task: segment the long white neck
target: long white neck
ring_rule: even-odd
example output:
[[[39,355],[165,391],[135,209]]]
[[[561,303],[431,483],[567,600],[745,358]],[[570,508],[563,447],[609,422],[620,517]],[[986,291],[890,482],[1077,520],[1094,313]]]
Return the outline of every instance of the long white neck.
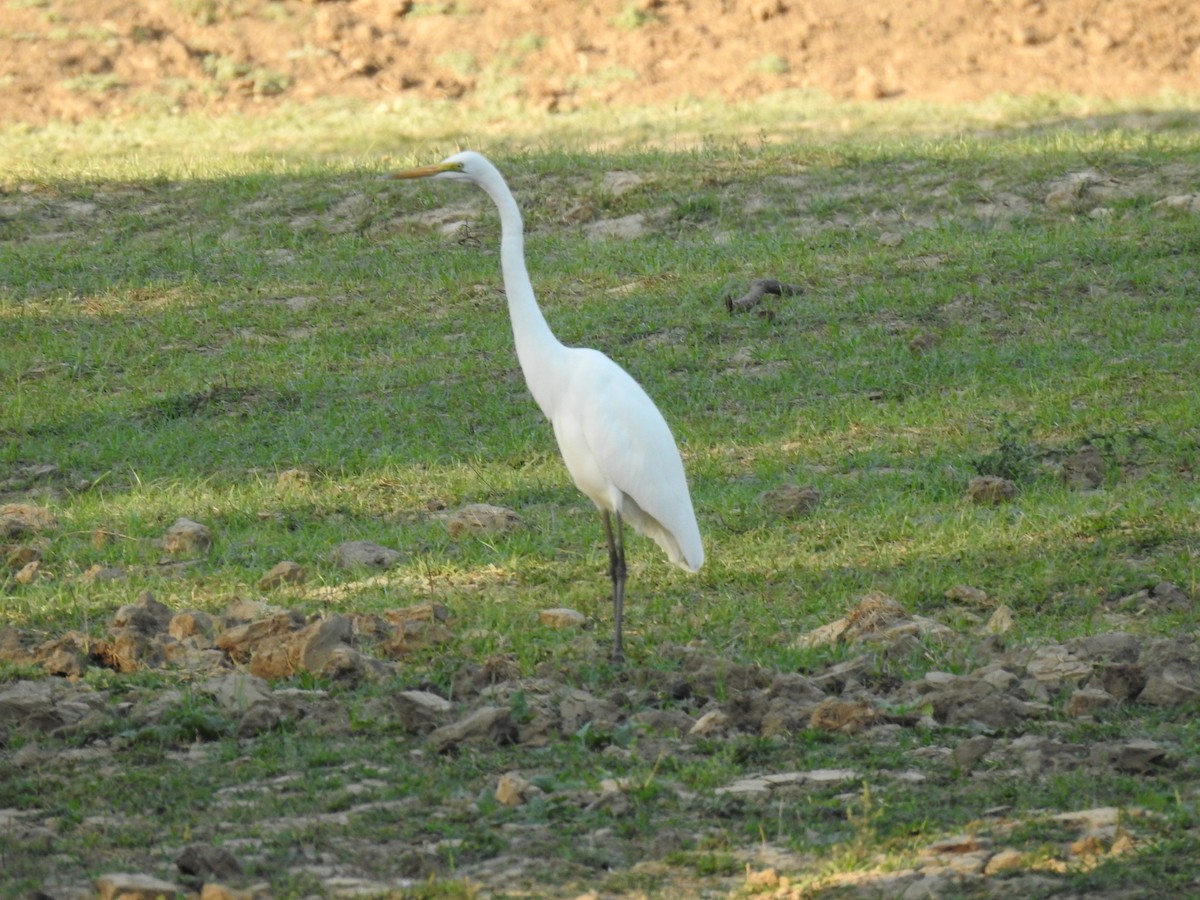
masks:
[[[497,171],[494,177],[480,183],[498,208],[501,227],[501,266],[517,354],[527,385],[544,414],[551,419],[560,380],[558,375],[565,363],[562,359],[567,350],[551,331],[537,303],[525,262],[523,222],[517,203]]]

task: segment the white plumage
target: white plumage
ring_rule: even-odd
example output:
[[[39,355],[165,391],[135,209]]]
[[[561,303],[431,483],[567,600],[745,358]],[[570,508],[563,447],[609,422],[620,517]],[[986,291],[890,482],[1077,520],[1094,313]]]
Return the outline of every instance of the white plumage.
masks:
[[[625,569],[622,522],[627,520],[638,532],[651,538],[663,549],[671,563],[694,573],[703,565],[704,553],[680,454],[667,423],[644,389],[623,369],[597,349],[565,347],[550,330],[537,303],[525,263],[523,222],[516,202],[499,171],[483,155],[468,151],[452,155],[439,164],[397,173],[394,178],[430,177],[471,182],[481,187],[498,207],[501,225],[501,265],[518,358],[529,390],[552,426],[564,461],[577,487],[601,510],[608,543],[614,607],[613,659],[621,659]]]

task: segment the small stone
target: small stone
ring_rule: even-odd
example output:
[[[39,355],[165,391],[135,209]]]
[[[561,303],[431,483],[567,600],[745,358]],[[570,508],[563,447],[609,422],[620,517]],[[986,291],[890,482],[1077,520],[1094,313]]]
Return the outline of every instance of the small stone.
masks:
[[[98,564],[94,564],[87,569],[82,573],[82,577],[86,580],[99,583],[120,581],[127,577],[126,573],[121,569],[116,567],[109,567]]]
[[[971,478],[967,490],[967,498],[978,505],[998,505],[1014,498],[1017,491],[1016,484],[1010,480],[996,476],[986,475]]]
[[[176,884],[149,875],[130,873],[113,873],[100,876],[94,881],[99,900],[159,900],[163,897],[174,897],[185,892],[184,888]]]
[[[285,560],[278,563],[274,566],[259,579],[257,585],[260,590],[269,590],[287,584],[303,584],[308,576],[304,567],[292,561]]]
[[[907,344],[909,351],[915,355],[922,355],[927,353],[934,349],[941,341],[941,337],[938,333],[926,330],[919,332],[910,338]]]
[[[1187,213],[1200,213],[1200,194],[1178,194],[1168,196],[1153,203],[1155,207],[1172,209]]]
[[[510,509],[488,504],[469,504],[449,514],[446,518],[448,530],[451,536],[458,536],[465,533],[472,534],[491,534],[508,532],[520,528],[522,523],[518,514]]]
[[[700,716],[688,732],[689,735],[698,736],[708,736],[725,730],[729,723],[729,715],[719,710],[712,710]]]
[[[619,218],[598,220],[585,226],[585,234],[588,240],[599,240],[611,238],[624,239],[631,239],[641,237],[649,232],[645,215],[638,213]]]
[[[1104,484],[1107,467],[1101,454],[1095,447],[1087,445],[1062,461],[1062,477],[1068,486],[1081,490],[1094,490]]]
[[[1166,749],[1154,741],[1146,740],[1136,740],[1121,746],[1114,760],[1114,767],[1120,771],[1140,774],[1161,769],[1168,765],[1168,757]]]
[[[1051,645],[1035,649],[1027,665],[1027,672],[1040,682],[1046,684],[1055,684],[1061,682],[1078,682],[1090,675],[1094,669],[1091,663],[1078,657],[1063,645]]]
[[[37,547],[27,544],[21,544],[9,550],[5,562],[5,568],[19,570],[32,562],[41,561],[42,553]]]
[[[111,622],[111,629],[129,628],[144,634],[156,634],[167,631],[173,615],[171,610],[155,598],[151,591],[143,591],[135,603],[123,606],[116,611]]]
[[[352,540],[337,545],[332,552],[333,562],[338,566],[345,569],[364,567],[376,569],[387,569],[397,565],[403,560],[403,555],[399,552],[365,540]]]
[[[164,551],[172,555],[178,555],[207,552],[211,547],[213,541],[208,527],[182,516],[167,530],[162,539],[162,546]]]
[[[307,486],[311,481],[311,476],[307,471],[297,468],[291,468],[279,472],[276,478],[276,483],[279,488],[284,489],[289,489]]]
[[[539,622],[551,628],[557,629],[580,628],[584,627],[587,621],[586,616],[575,610],[567,608],[554,608],[545,610],[539,611]]]
[[[529,781],[514,773],[508,772],[500,776],[495,793],[496,799],[503,806],[518,806],[525,802],[526,795],[533,786]]]
[[[500,707],[486,706],[477,709],[455,722],[437,729],[430,734],[430,741],[437,752],[443,752],[464,743],[493,743],[504,745],[513,743],[517,732],[511,717],[510,709]]]
[[[1106,691],[1094,688],[1075,689],[1068,701],[1065,710],[1067,716],[1078,717],[1091,715],[1097,710],[1110,707],[1116,705],[1116,699]]]
[[[18,570],[14,576],[14,580],[19,584],[26,585],[33,583],[38,577],[40,573],[40,561],[31,561]]]
[[[1015,620],[1012,609],[1003,603],[992,613],[983,629],[987,634],[1000,635],[1008,633],[1015,625]]]
[[[759,504],[774,514],[790,518],[798,518],[809,514],[819,505],[820,493],[816,488],[810,486],[786,485],[760,493],[758,499]]]
[[[757,871],[747,871],[746,878],[746,886],[755,892],[767,889],[776,888],[780,882],[780,878],[776,869],[772,868],[768,868]]]
[[[987,593],[981,589],[966,585],[955,585],[945,591],[944,596],[948,599],[982,606],[987,603],[988,597]]]
[[[953,751],[951,757],[956,767],[965,771],[971,771],[979,760],[983,758],[993,745],[993,739],[983,735],[978,735],[960,742]]]
[[[193,639],[196,644],[206,646],[211,644],[210,639],[215,635],[217,628],[216,622],[209,614],[196,610],[184,610],[172,616],[168,624],[167,633],[178,641]]]
[[[1007,848],[999,851],[990,858],[984,868],[984,875],[992,875],[1024,867],[1025,861],[1023,854],[1015,849]]]
[[[1169,581],[1159,581],[1150,591],[1150,597],[1156,605],[1172,609],[1185,610],[1190,610],[1193,605],[1191,597],[1180,587]]]
[[[194,844],[186,847],[176,859],[176,867],[184,874],[209,880],[213,878],[227,880],[242,874],[243,870],[242,866],[233,854],[223,847],[201,844]]]
[[[36,532],[51,529],[57,525],[57,519],[49,509],[31,504],[19,503],[0,504],[0,539],[8,539],[29,532]]]

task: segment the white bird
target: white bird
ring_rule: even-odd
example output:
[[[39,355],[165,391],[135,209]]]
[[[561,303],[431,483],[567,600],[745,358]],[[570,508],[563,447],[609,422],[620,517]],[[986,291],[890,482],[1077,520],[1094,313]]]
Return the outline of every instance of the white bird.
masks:
[[[563,460],[577,487],[590,498],[602,514],[609,553],[609,573],[612,581],[614,617],[613,660],[623,659],[622,636],[626,571],[622,523],[627,520],[636,531],[651,538],[665,551],[671,563],[694,573],[703,565],[704,554],[682,461],[670,428],[647,393],[624,369],[596,349],[566,347],[554,336],[538,306],[525,263],[523,222],[517,203],[499,171],[483,155],[468,151],[455,154],[438,164],[395,173],[393,179],[434,178],[475,183],[487,193],[498,209],[501,226],[501,267],[518,358],[530,393],[553,427]]]

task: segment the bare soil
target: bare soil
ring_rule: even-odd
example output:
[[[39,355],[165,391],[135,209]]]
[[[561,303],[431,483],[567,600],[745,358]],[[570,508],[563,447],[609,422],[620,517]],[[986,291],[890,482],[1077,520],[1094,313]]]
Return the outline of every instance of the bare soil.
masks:
[[[339,97],[386,104],[400,97],[449,98],[480,106],[507,100],[558,111],[603,104],[664,105],[690,96],[745,100],[787,89],[813,90],[837,98],[973,101],[997,94],[1075,93],[1109,99],[1195,91],[1200,84],[1200,7],[1189,0],[878,0],[868,5],[827,0],[754,0],[744,3],[709,0],[605,0],[589,4],[510,0],[415,3],[408,0],[143,0],[35,0],[0,5],[0,122],[33,124],[144,112],[264,110],[286,103]]]

